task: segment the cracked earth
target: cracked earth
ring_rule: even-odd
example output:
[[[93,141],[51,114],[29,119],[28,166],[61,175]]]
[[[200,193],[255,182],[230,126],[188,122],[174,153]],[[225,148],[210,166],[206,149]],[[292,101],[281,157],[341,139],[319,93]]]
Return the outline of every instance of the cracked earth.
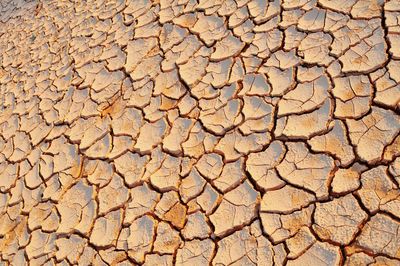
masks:
[[[0,265],[350,265],[400,265],[400,0],[86,0],[0,0]]]

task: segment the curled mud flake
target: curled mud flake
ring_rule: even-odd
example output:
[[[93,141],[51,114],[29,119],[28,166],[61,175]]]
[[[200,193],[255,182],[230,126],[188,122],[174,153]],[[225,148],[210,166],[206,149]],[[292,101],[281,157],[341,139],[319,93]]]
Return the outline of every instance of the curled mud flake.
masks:
[[[400,78],[399,70],[400,65],[399,61],[392,60],[387,64],[388,72],[381,77],[376,80],[376,94],[374,100],[375,103],[381,104],[388,107],[394,108],[398,108],[400,105],[400,84],[399,86]]]
[[[182,181],[179,188],[180,195],[182,199],[185,203],[201,194],[202,191],[206,183],[206,181],[202,176],[196,169],[197,168],[192,168],[188,176],[185,177]]]
[[[196,57],[192,57],[187,60],[187,62],[179,66],[179,72],[180,76],[185,83],[189,86],[192,86],[197,84],[203,77],[206,73],[206,68],[208,64],[208,58],[202,56],[198,56]]]
[[[104,214],[108,212],[113,209],[123,206],[128,199],[129,195],[128,188],[124,185],[124,181],[122,177],[116,174],[114,174],[109,184],[103,188],[100,189],[98,193],[99,209],[99,215]]]
[[[199,173],[209,180],[213,180],[217,178],[221,174],[223,166],[223,162],[222,158],[219,154],[213,153],[209,154],[206,154],[202,156],[196,164],[195,166]]]
[[[233,63],[233,60],[230,58],[219,62],[210,62],[208,65],[206,69],[207,75],[203,77],[202,82],[204,82],[208,84],[211,84],[213,87],[218,88],[222,87],[228,84],[229,77]]]
[[[227,163],[225,164],[221,173],[219,177],[213,181],[214,185],[220,190],[224,192],[226,192],[239,185],[241,181],[245,179],[244,163],[244,159],[240,159],[233,162]]]
[[[346,259],[346,264],[344,265],[348,265],[350,266],[363,264],[378,265],[396,265],[399,261],[395,259],[390,259],[386,257],[382,256],[379,256],[373,257],[361,252],[359,253],[355,253],[350,256],[349,255]]]
[[[139,151],[144,153],[148,153],[159,144],[161,143],[169,127],[167,121],[163,118],[162,118],[157,121],[153,123],[146,122],[140,129],[140,132],[137,138],[135,146]]]
[[[216,110],[202,111],[199,118],[207,129],[211,131],[217,135],[222,135],[239,124],[240,124],[243,119],[243,117],[240,112],[242,107],[239,99],[234,99],[229,101],[226,105]]]
[[[329,56],[329,48],[332,42],[332,37],[328,34],[320,32],[316,33],[312,33],[306,36],[301,42],[299,46],[299,54],[304,56],[304,61],[311,64],[316,63],[322,64],[326,66],[333,61],[333,58]]]
[[[197,212],[193,214],[192,214],[187,217],[187,221],[182,233],[185,239],[186,240],[190,240],[195,238],[204,239],[208,237],[211,233],[211,229],[207,222],[207,219],[205,215],[201,212]]]
[[[55,241],[56,246],[58,251],[56,252],[56,256],[57,260],[67,259],[72,263],[78,263],[78,260],[82,253],[84,248],[87,244],[87,240],[76,235],[73,235],[69,238],[60,238]]]
[[[400,179],[400,158],[396,158],[394,162],[389,166],[389,170],[390,174],[394,177],[397,182],[399,183]]]
[[[189,135],[190,130],[194,124],[194,121],[190,119],[181,118],[177,118],[174,122],[171,129],[169,134],[164,138],[163,143],[163,148],[169,152],[175,155],[178,155],[182,153],[182,149],[181,144],[185,141],[186,141]]]
[[[323,29],[325,21],[326,12],[324,9],[314,8],[305,13],[299,20],[299,26],[298,24],[299,29],[309,31],[319,31]]]
[[[123,176],[125,181],[129,186],[133,186],[139,184],[145,172],[145,167],[149,160],[149,156],[141,156],[136,153],[128,152],[114,160],[115,167],[117,171]]]
[[[143,118],[141,113],[138,109],[132,108],[126,108],[123,112],[119,114],[112,117],[111,126],[112,130],[115,135],[130,135],[132,138],[136,138],[140,130],[140,128],[143,124]]]
[[[34,231],[31,234],[31,239],[29,243],[26,248],[26,254],[28,258],[28,259],[32,259],[48,255],[56,251],[56,244],[55,246],[56,234],[54,233],[47,233],[43,232],[39,229]]]
[[[215,43],[215,50],[211,55],[211,60],[221,60],[234,56],[238,55],[238,53],[242,50],[245,45],[245,43],[241,42],[240,39],[234,36],[230,33],[220,41]]]
[[[40,203],[34,207],[31,212],[28,218],[28,228],[33,231],[34,230],[40,228],[45,231],[48,232],[52,231],[56,231],[59,225],[60,219],[57,213],[56,208],[49,203]]]
[[[173,255],[167,255],[149,254],[147,255],[146,255],[144,264],[142,264],[147,266],[153,265],[173,265]]]
[[[0,190],[1,192],[5,192],[9,190],[13,185],[15,182],[17,178],[18,164],[9,164],[6,162],[2,162],[0,165],[0,171],[2,178],[2,185],[0,185]]]
[[[390,48],[389,50],[394,59],[400,59],[400,54],[399,50],[400,46],[400,38],[398,34],[394,34],[389,33],[387,36],[388,39],[390,44]],[[396,26],[398,27],[397,24]]]
[[[157,39],[155,38],[149,38],[147,39],[138,39],[128,43],[127,50],[127,61],[125,65],[126,70],[129,72],[133,72],[138,66],[141,61],[145,58],[153,53],[156,48],[157,50]]]
[[[357,1],[355,0],[341,0],[337,2],[336,2],[332,0],[320,0],[318,1],[323,7],[328,8],[337,11],[346,13],[350,13],[351,9],[353,6]]]
[[[294,236],[287,240],[286,239],[286,243],[290,252],[287,257],[289,258],[287,259],[295,259],[297,258],[307,251],[316,241],[315,237],[313,235],[308,227],[302,226],[299,230]]]
[[[384,4],[384,1],[380,0],[360,0],[362,1],[357,1],[353,6],[350,13],[353,17],[358,18],[363,18],[370,19],[375,17],[379,17],[381,16],[381,12]]]
[[[178,190],[179,183],[180,179],[179,171],[179,167],[181,163],[181,158],[177,158],[169,155],[166,156],[159,168],[150,176],[150,183],[160,191],[165,192],[171,190]]]
[[[328,91],[330,88],[330,83],[328,77],[324,75],[314,80],[298,84],[294,89],[289,92],[285,94],[279,102],[278,107],[278,116],[281,116],[291,114],[297,114],[302,113],[316,109],[322,105],[328,96]]]

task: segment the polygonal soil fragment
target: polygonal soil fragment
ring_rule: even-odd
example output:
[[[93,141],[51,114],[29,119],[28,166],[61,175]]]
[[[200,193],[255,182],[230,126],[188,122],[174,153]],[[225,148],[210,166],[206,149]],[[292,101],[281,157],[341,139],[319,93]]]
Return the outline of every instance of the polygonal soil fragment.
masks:
[[[359,43],[353,47],[350,48],[344,55],[339,58],[343,65],[342,71],[346,73],[347,72],[362,72],[360,73],[370,72],[382,66],[386,62],[388,55],[387,57],[386,51],[387,45],[384,39],[384,33],[382,28],[378,28],[378,29],[374,31],[373,35],[369,37],[364,39]]]
[[[200,35],[200,38],[207,44],[205,45],[210,45],[216,40],[220,40],[225,35],[224,20],[218,16],[212,15],[214,16],[205,16],[201,14],[200,14],[196,23],[193,27],[192,30]]]
[[[288,152],[286,154],[284,159],[276,168],[283,179],[288,182],[305,188],[313,191],[318,198],[326,198],[328,195],[328,188],[332,171],[334,167],[334,162],[332,158],[323,154],[311,154],[304,143],[290,143],[292,142],[286,144],[288,148]]]
[[[302,226],[299,230],[294,236],[287,240],[286,239],[286,244],[290,252],[287,257],[289,258],[287,259],[294,259],[300,256],[310,248],[316,241],[315,237],[313,235],[308,227]]]
[[[229,101],[226,105],[216,110],[210,110],[205,112],[201,112],[199,118],[207,129],[211,131],[217,135],[221,135],[240,123],[242,119],[242,115],[240,113],[241,107],[241,103],[238,99],[234,99]]]
[[[182,231],[184,238],[190,240],[196,238],[203,239],[207,238],[210,234],[211,233],[211,229],[207,222],[207,219],[205,215],[201,212],[196,212],[196,213],[188,215],[186,224],[183,230]]]
[[[261,265],[400,265],[400,118],[400,0],[127,0],[57,1],[7,0],[0,3],[0,265]]]
[[[311,217],[315,208],[314,205],[309,205],[311,206],[292,212],[289,214],[267,213],[263,212],[260,213],[261,220],[264,229],[267,234],[271,236],[272,240],[275,242],[279,242],[283,240],[287,239],[297,234],[302,228],[311,226],[312,222]]]
[[[286,152],[286,148],[282,142],[278,141],[275,141],[270,144],[266,150],[258,153],[251,153],[248,157],[246,164],[246,169],[250,174],[252,179],[256,181],[257,185],[266,190],[271,190],[276,189],[284,185],[284,181],[280,179],[276,171],[276,167],[283,159],[284,153]]]
[[[387,66],[388,71],[385,74],[384,71],[386,69],[380,69],[375,72],[377,73],[372,73],[371,76],[374,79],[376,87],[376,94],[374,100],[375,103],[391,108],[395,108],[399,106],[400,102],[400,86],[399,84],[400,80],[400,76],[398,71],[399,65],[400,67],[400,62],[396,60],[391,60]],[[372,74],[377,74],[376,76]],[[375,79],[377,75],[377,79]]]
[[[244,163],[244,159],[240,159],[238,160],[230,163],[226,163],[224,166],[222,171],[219,177],[213,181],[213,183],[217,188],[225,193],[231,190],[235,187],[239,185],[241,181],[245,178]]]
[[[32,232],[31,239],[29,243],[26,248],[26,254],[28,258],[28,259],[32,259],[47,255],[52,252],[56,250],[55,242],[56,238],[56,234],[54,233],[45,233],[40,230],[36,230]]]
[[[317,109],[319,107],[323,104],[328,95],[328,91],[330,87],[330,83],[327,76],[323,75],[313,80],[304,82],[299,84],[292,90],[285,94],[279,102],[278,116],[281,116],[291,114],[297,114],[306,112]]]
[[[181,243],[181,239],[178,232],[174,229],[167,223],[163,222],[160,222],[157,227],[157,231],[156,236],[157,234],[154,244],[154,251],[163,254],[174,254],[177,249]]]
[[[318,236],[323,239],[333,241],[340,244],[346,245],[350,243],[358,232],[361,224],[367,219],[368,215],[362,210],[354,196],[350,194],[326,203],[317,203],[314,215],[315,224],[313,227]]]
[[[177,265],[203,265],[207,264],[211,261],[215,247],[215,243],[208,239],[206,240],[194,240],[186,242],[182,248],[178,249],[177,254],[177,262],[176,260]]]
[[[121,206],[128,200],[129,194],[128,190],[124,184],[123,180],[118,174],[114,174],[109,184],[100,190],[98,194],[99,204],[99,214],[104,214],[111,210]]]
[[[240,230],[224,238],[217,243],[218,249],[213,262],[217,265],[228,265],[235,262],[244,265],[256,265],[259,263],[263,265],[273,265],[273,252],[271,243],[261,234],[259,222],[254,222],[251,226],[247,226]]]
[[[286,137],[292,139],[307,139],[313,136],[327,131],[329,123],[331,119],[332,105],[331,100],[327,99],[322,106],[318,109],[310,113],[285,116],[278,119],[275,131],[275,135]]]
[[[336,156],[340,161],[342,166],[347,166],[354,161],[355,157],[352,146],[349,143],[347,136],[347,130],[343,122],[339,120],[335,120],[331,122],[332,128],[327,134],[319,136],[315,136],[307,142],[310,144],[313,151],[330,153]]]
[[[154,240],[156,227],[157,223],[152,217],[146,215],[139,218],[132,223],[128,228],[123,230],[120,235],[118,241],[118,245],[121,245],[121,248],[128,251],[128,255],[136,261],[139,262],[143,262],[144,260],[145,254],[151,251]]]
[[[358,118],[367,113],[370,108],[370,106],[372,95],[372,87],[369,80],[367,76],[361,75],[363,76],[352,76],[336,78],[334,80],[335,85],[333,89],[332,88],[332,93],[335,97],[336,104],[336,108],[334,113],[336,117],[343,118]]]
[[[262,199],[260,209],[262,211],[277,213],[287,214],[300,209],[307,206],[315,200],[315,196],[301,189],[298,189],[289,185],[284,186],[284,187],[277,190],[269,191],[266,192]]]
[[[375,163],[380,160],[385,146],[391,143],[400,130],[400,119],[394,112],[377,107],[372,107],[372,112],[366,116],[359,120],[346,119],[346,123],[348,126],[351,143],[356,146],[356,152],[361,158],[369,163]]]
[[[360,172],[365,169],[362,165],[358,164],[354,164],[353,166],[347,169],[339,169],[336,171],[331,184],[332,188],[332,192],[340,194],[341,193],[345,193],[353,191],[357,189],[358,189],[361,184],[360,179]]]
[[[287,265],[311,265],[317,261],[319,265],[340,265],[342,260],[340,250],[340,248],[323,242],[317,242],[309,248],[306,252],[296,259],[288,261]]]
[[[60,215],[60,224],[57,232],[63,233],[67,233],[72,231],[77,230],[84,234],[88,233],[93,223],[94,219],[96,215],[97,204],[94,198],[94,188],[85,184],[84,182],[80,181],[68,190],[62,197],[57,205],[57,209]]]
[[[387,167],[383,166],[378,166],[361,174],[361,188],[356,192],[360,197],[364,205],[368,208],[370,212],[374,213],[379,210],[383,210],[388,212],[396,216],[396,217],[400,217],[400,192],[397,184],[394,183],[390,177],[387,172]]]
[[[256,214],[256,205],[259,200],[259,194],[251,185],[247,180],[243,184],[231,191],[225,194],[222,201],[219,206],[216,210],[210,217],[211,221],[215,227],[215,233],[217,236],[221,236],[232,230],[232,229],[250,222],[252,218],[254,218]]]
[[[105,247],[116,244],[121,227],[122,221],[122,212],[120,209],[115,211],[107,213],[104,217],[97,218],[94,225],[90,238],[90,242],[94,245],[100,247]]]
[[[139,183],[143,176],[145,171],[145,167],[149,159],[149,156],[141,156],[136,153],[128,152],[114,160],[116,170],[123,176],[125,181],[129,186],[133,186]]]
[[[356,245],[366,249],[371,250],[375,253],[383,254],[399,259],[400,257],[399,255],[400,239],[398,236],[400,228],[399,222],[383,214],[377,214],[370,219],[366,224],[363,229],[361,233],[356,240]]]
[[[141,127],[139,135],[137,139],[135,146],[139,151],[143,153],[147,153],[151,152],[152,149],[162,142],[162,140],[164,136],[167,131],[168,125],[165,119],[159,119],[159,120],[153,123],[146,123]]]

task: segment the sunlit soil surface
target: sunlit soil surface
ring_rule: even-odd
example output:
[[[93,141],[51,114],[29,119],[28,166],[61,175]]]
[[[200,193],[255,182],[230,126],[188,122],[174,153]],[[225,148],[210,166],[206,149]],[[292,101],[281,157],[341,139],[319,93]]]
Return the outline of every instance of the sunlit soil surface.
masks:
[[[400,2],[396,0],[197,0],[74,0],[34,1],[0,0],[0,265],[187,265],[191,266],[216,265],[400,265]]]

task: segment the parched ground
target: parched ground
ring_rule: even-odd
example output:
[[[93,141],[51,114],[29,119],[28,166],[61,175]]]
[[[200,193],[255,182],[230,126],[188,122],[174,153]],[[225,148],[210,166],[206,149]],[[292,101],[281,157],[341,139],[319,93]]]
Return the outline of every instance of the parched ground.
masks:
[[[400,264],[400,0],[130,0],[0,0],[0,265],[209,265],[394,265]]]

